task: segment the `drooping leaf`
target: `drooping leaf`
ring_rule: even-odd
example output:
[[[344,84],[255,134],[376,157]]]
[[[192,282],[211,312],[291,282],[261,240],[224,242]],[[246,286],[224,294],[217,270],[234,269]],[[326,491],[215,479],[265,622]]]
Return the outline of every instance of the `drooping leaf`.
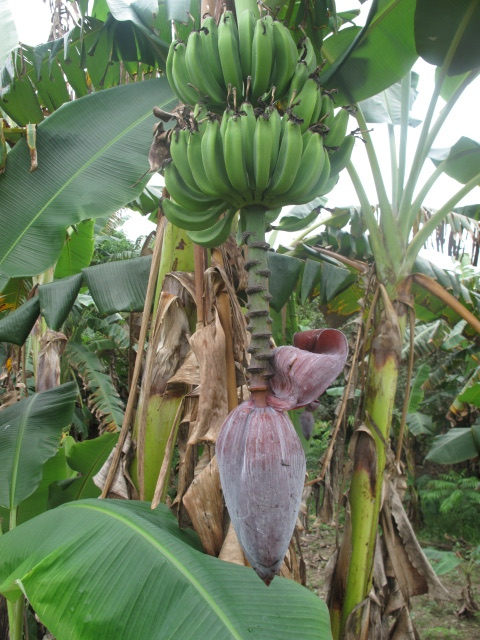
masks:
[[[464,392],[457,397],[458,401],[466,403],[471,404],[477,407],[480,407],[480,383],[476,383],[466,388]]]
[[[443,161],[445,161],[444,171],[447,175],[464,184],[476,176],[480,174],[480,144],[466,137],[461,137],[450,149],[432,149],[429,156],[437,167]]]
[[[326,198],[320,197],[305,205],[299,205],[292,208],[275,225],[271,225],[274,229],[291,232],[295,231],[299,231],[304,229],[315,220],[319,213],[320,207],[326,204]]]
[[[426,364],[422,364],[419,368],[412,383],[410,394],[408,409],[410,413],[416,412],[424,396],[424,391],[422,386],[426,381],[430,374],[430,367]]]
[[[187,23],[189,19],[188,14],[190,11],[191,4],[191,0],[166,0],[167,14],[168,19],[171,20],[183,23]]]
[[[38,290],[40,305],[40,310],[49,328],[58,331],[66,319],[76,299],[81,287],[83,280],[83,275],[81,273],[40,286]]]
[[[303,305],[305,301],[310,295],[314,289],[319,283],[321,279],[321,273],[322,267],[320,263],[309,259],[306,259],[302,278],[301,293],[301,301]]]
[[[74,477],[57,481],[50,489],[50,496],[49,503],[50,507],[75,500],[99,497],[101,490],[93,483],[93,476],[99,471],[118,440],[118,433],[106,433],[94,439],[76,443],[71,446],[66,457],[69,467],[78,473],[78,477]]]
[[[153,122],[152,105],[167,106],[172,100],[172,93],[165,78],[131,84],[92,94],[63,106],[37,127],[37,145],[39,156],[39,168],[31,174],[24,168],[29,166],[29,149],[22,139],[9,154],[10,171],[0,176],[2,233],[0,239],[0,272],[10,275],[27,275],[41,273],[56,260],[63,246],[65,229],[81,220],[111,214],[133,199],[143,189],[144,181],[134,186],[148,167],[148,158]]]
[[[455,0],[417,0],[416,4],[414,28],[415,40],[418,54],[428,62],[437,66],[443,65],[454,41],[456,45],[448,70],[448,75],[455,75],[464,73],[480,65],[480,44],[476,27],[480,20],[480,6],[476,0],[463,0],[459,2]]]
[[[383,92],[364,101],[360,102],[360,106],[367,122],[370,123],[386,123],[399,125],[401,121],[401,83],[397,82],[391,86],[386,88]],[[411,78],[411,85],[410,92],[409,109],[411,109],[417,95],[418,75],[412,71]],[[421,121],[417,119],[409,118],[409,126],[416,127]]]
[[[431,417],[425,414],[418,412],[413,413],[409,413],[406,418],[409,431],[415,436],[426,435],[432,435],[434,429],[433,422]]]
[[[379,93],[401,79],[412,67],[417,57],[413,35],[415,0],[385,0],[381,2],[375,0],[372,4],[365,26],[358,32],[356,27],[351,27],[353,38],[339,55],[336,49],[339,37],[347,38],[348,28],[326,39],[323,44],[322,51],[330,65],[321,73],[322,86],[338,89],[339,93],[335,98],[338,105],[347,104],[363,100]]]
[[[84,269],[84,275],[91,294],[100,313],[107,314],[122,311],[143,311],[151,263],[151,255],[128,260],[109,262]]]
[[[0,505],[10,509],[14,508],[37,489],[41,480],[43,464],[56,453],[59,445],[61,432],[70,425],[77,392],[76,384],[70,382],[43,392],[34,394],[0,411]]]
[[[480,424],[475,424],[468,428],[452,428],[445,434],[440,435],[435,437],[432,447],[426,457],[427,460],[441,464],[454,464],[475,458],[480,455]]]
[[[40,312],[40,307],[39,298],[35,296],[13,311],[0,319],[0,342],[7,342],[21,346],[27,338]]]
[[[92,258],[94,250],[94,236],[95,220],[91,219],[83,221],[74,227],[66,239],[62,250],[56,263],[54,275],[55,279],[62,279],[80,273],[82,269],[88,267]]]
[[[424,552],[432,566],[435,572],[438,576],[445,575],[459,566],[464,561],[458,554],[453,551],[448,551],[436,549],[431,547],[423,548]]]
[[[271,271],[271,275],[269,279],[269,291],[272,296],[270,304],[275,311],[280,311],[287,301],[295,287],[302,267],[302,261],[296,258],[278,253],[268,252],[268,267]]]
[[[174,638],[180,633],[184,638],[235,639],[290,640],[293,636],[308,640],[332,640],[327,609],[318,596],[290,580],[276,578],[268,590],[251,569],[234,565],[200,553],[194,537],[188,532],[179,530],[176,521],[163,504],[152,512],[150,504],[134,501],[86,500],[65,504],[20,526],[0,538],[0,591],[13,600],[21,594],[19,584],[42,621],[59,640],[128,640],[135,638]]]
[[[123,421],[123,404],[110,376],[106,373],[103,365],[95,353],[80,342],[70,341],[65,350],[65,356],[78,373],[88,391],[88,397],[89,407],[99,420],[101,425],[111,431],[119,429]]]

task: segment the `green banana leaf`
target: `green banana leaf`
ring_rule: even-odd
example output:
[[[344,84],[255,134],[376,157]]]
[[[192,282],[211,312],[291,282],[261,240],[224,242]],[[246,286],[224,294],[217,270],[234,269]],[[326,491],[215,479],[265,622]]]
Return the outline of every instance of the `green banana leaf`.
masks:
[[[56,264],[54,275],[55,279],[62,279],[80,273],[82,269],[88,267],[93,256],[94,250],[94,238],[95,220],[91,219],[81,222],[72,229],[67,238]]]
[[[480,144],[472,139],[465,137],[461,137],[451,148],[443,149],[432,149],[429,156],[436,166],[445,160],[444,171],[445,173],[459,182],[465,184],[476,176],[480,174]]]
[[[66,456],[66,460],[70,468],[78,473],[74,477],[58,480],[50,485],[49,498],[49,507],[51,508],[67,502],[89,498],[99,498],[101,491],[93,482],[93,478],[103,465],[118,440],[118,433],[106,433],[94,439],[75,443],[70,447]]]
[[[367,123],[385,123],[399,125],[402,117],[401,108],[401,83],[398,82],[387,88],[381,93],[366,100],[361,101],[359,105],[365,118]],[[410,111],[418,94],[417,88],[419,77],[417,73],[411,72],[411,80],[409,106]],[[418,126],[422,121],[409,117],[409,126],[414,127]]]
[[[39,298],[35,296],[10,313],[4,316],[0,321],[0,342],[8,342],[19,346],[23,345],[34,325],[40,313],[40,307]]]
[[[147,255],[138,258],[122,261],[109,262],[84,269],[83,273],[90,292],[100,313],[109,314],[121,311],[142,311],[144,304],[152,257]]]
[[[426,457],[427,460],[433,462],[441,464],[454,464],[477,458],[480,454],[480,424],[476,423],[469,428],[452,428],[447,433],[435,437],[432,447]]]
[[[8,55],[18,44],[18,37],[14,20],[10,10],[9,0],[0,0],[0,73]]]
[[[294,290],[303,265],[302,261],[294,257],[272,252],[268,252],[268,267],[271,271],[271,275],[268,282],[269,292],[272,296],[270,301],[270,305],[275,311],[279,312],[286,303],[288,299]]]
[[[23,592],[42,621],[58,640],[131,640],[135,638],[208,638],[212,640],[240,639],[285,640],[297,637],[303,640],[331,640],[328,611],[317,595],[290,580],[276,578],[268,589],[251,570],[202,554],[192,533],[179,530],[173,516],[163,504],[152,512],[149,504],[134,501],[86,500],[66,504],[33,519],[0,538],[0,591],[10,599],[18,598]]]
[[[0,179],[2,233],[0,237],[0,273],[12,276],[39,274],[55,262],[63,247],[66,228],[85,219],[108,215],[116,211],[137,196],[143,190],[145,183],[141,176],[148,168],[148,156],[154,119],[151,108],[155,105],[168,109],[172,103],[172,93],[165,78],[131,84],[92,94],[64,105],[38,126],[37,139],[39,166],[35,172],[28,173],[29,151],[25,140],[21,140],[9,154],[9,169]]]
[[[0,506],[13,509],[36,490],[41,481],[43,464],[56,454],[59,445],[61,432],[71,424],[77,391],[75,383],[70,382],[46,391],[34,394],[0,411]]]
[[[323,43],[322,52],[329,64],[319,76],[323,87],[338,89],[338,94],[334,97],[338,106],[364,100],[379,93],[399,80],[410,70],[418,56],[415,47],[413,32],[415,5],[415,0],[374,0],[365,25],[359,32],[357,27],[348,28],[326,38]],[[344,44],[343,51],[338,51],[340,40]]]
[[[95,352],[81,342],[71,340],[67,345],[64,353],[66,358],[81,378],[88,392],[87,398],[89,407],[99,421],[101,426],[113,430],[119,430],[123,422],[124,408],[123,403],[116,389],[110,376],[105,372],[105,368]]]
[[[418,412],[413,413],[408,413],[406,417],[407,426],[410,433],[417,437],[421,435],[433,435],[434,431],[434,426],[433,421],[431,417],[425,414]]]
[[[415,14],[415,38],[418,54],[428,62],[437,66],[443,66],[447,55],[453,42],[457,41],[456,48],[448,69],[448,75],[452,76],[464,73],[480,65],[480,41],[478,37],[478,25],[480,21],[480,6],[477,0],[463,0],[459,2],[452,0],[417,0]]]
[[[76,299],[81,287],[83,280],[83,276],[81,273],[40,286],[38,290],[41,312],[49,328],[53,330],[58,331],[66,319]]]
[[[17,507],[17,524],[20,524],[46,511],[49,507],[49,488],[52,483],[64,480],[77,474],[69,466],[66,461],[66,453],[75,441],[71,436],[65,436],[62,440],[61,445],[56,454],[44,463],[42,471],[42,479],[36,490]],[[8,531],[9,517],[9,511],[0,506],[0,515],[4,532]]]

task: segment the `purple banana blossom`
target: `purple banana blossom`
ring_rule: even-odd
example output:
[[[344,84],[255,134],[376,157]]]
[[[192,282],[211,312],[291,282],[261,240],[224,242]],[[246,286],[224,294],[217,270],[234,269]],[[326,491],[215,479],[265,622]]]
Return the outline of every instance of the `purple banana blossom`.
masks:
[[[331,384],[341,372],[345,364],[348,353],[348,344],[346,338],[342,332],[334,329],[320,329],[296,333],[294,337],[294,346],[282,346],[275,349],[272,365],[273,375],[270,381],[271,392],[267,397],[267,405],[279,410],[289,410],[303,407],[315,401]]]
[[[268,585],[279,570],[292,537],[300,504],[306,469],[305,457],[301,443],[287,414],[272,408],[256,406],[252,398],[232,411],[223,425],[217,441],[216,452],[222,487],[231,520],[247,559],[262,580]]]

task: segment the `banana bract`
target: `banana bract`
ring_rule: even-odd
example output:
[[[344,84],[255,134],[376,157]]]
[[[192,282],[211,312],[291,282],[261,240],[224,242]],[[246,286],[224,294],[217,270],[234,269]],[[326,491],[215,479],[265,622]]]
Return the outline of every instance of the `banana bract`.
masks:
[[[275,349],[272,364],[273,375],[270,381],[271,392],[267,397],[267,404],[279,410],[290,410],[306,406],[315,401],[339,375],[343,369],[348,353],[348,345],[345,335],[340,331],[333,329],[321,329],[296,333],[294,337],[294,346],[283,346]]]
[[[234,528],[247,559],[261,579],[268,585],[279,570],[293,534],[304,484],[306,467],[305,457],[301,443],[287,414],[269,407],[257,407],[250,399],[232,411],[222,427],[217,441],[216,452],[223,493]]]

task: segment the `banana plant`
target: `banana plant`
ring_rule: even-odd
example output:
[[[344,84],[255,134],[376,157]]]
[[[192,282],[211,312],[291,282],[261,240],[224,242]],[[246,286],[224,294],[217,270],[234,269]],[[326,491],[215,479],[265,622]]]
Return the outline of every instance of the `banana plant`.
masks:
[[[444,157],[436,159],[437,166],[423,185],[417,185],[420,173],[439,131],[462,92],[478,75],[479,55],[471,51],[469,43],[473,37],[469,20],[478,13],[476,2],[467,3],[455,12],[455,19],[448,24],[441,19],[432,22],[433,3],[419,0],[415,10],[415,38],[417,50],[428,61],[438,66],[434,91],[421,132],[410,173],[407,173],[406,156],[411,79],[410,72],[401,81],[400,147],[392,149],[392,172],[393,196],[389,200],[362,106],[357,104],[356,117],[370,165],[378,198],[378,220],[375,215],[353,164],[349,162],[347,169],[359,197],[363,221],[368,233],[369,248],[373,257],[374,271],[369,284],[372,293],[364,307],[365,337],[369,345],[363,404],[359,415],[361,422],[352,447],[353,469],[351,482],[347,533],[339,553],[329,599],[334,637],[367,637],[370,626],[368,595],[374,582],[373,564],[380,516],[386,543],[389,550],[388,532],[392,516],[385,504],[381,513],[381,491],[393,491],[390,480],[396,474],[386,466],[389,449],[390,432],[404,336],[411,314],[414,284],[434,294],[468,321],[476,331],[480,330],[478,320],[432,278],[413,273],[419,251],[438,224],[444,221],[461,198],[480,182],[480,159],[475,142],[462,139]],[[417,226],[418,213],[432,187],[443,171],[464,184],[423,225]],[[441,95],[445,98],[445,105],[435,120],[436,106]],[[406,603],[411,597],[407,586],[399,580]],[[439,29],[448,30],[449,38],[436,38]],[[402,441],[400,437],[396,454],[397,463],[400,458]],[[358,269],[361,265],[345,258],[344,262]],[[328,259],[329,251],[321,253]]]

